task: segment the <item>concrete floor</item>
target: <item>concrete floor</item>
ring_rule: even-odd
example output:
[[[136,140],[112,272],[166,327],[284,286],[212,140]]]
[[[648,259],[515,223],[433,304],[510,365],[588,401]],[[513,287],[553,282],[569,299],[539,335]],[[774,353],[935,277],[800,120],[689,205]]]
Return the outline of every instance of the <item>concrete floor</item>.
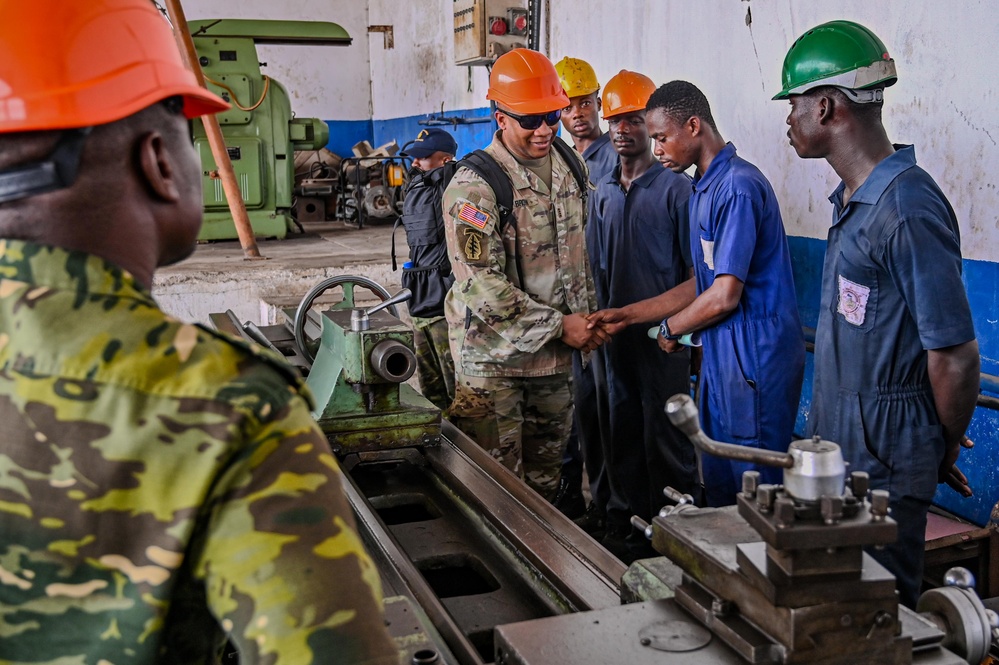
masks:
[[[310,288],[323,279],[336,275],[358,275],[374,280],[393,293],[399,289],[399,271],[392,272],[390,251],[393,221],[373,221],[359,229],[336,222],[305,224],[305,234],[291,233],[283,240],[258,240],[258,248],[264,260],[246,260],[238,240],[199,244],[192,256],[181,263],[160,269],[154,278],[153,293],[163,309],[181,319],[207,323],[209,314],[232,309],[241,320],[266,325],[280,322],[280,308],[295,307]],[[403,229],[396,233],[397,253],[400,265],[409,257]]]

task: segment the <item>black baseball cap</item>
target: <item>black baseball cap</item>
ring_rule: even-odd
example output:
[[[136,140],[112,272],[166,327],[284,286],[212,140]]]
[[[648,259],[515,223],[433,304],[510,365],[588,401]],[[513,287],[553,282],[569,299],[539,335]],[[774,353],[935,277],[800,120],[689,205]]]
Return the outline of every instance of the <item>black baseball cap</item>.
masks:
[[[416,138],[407,145],[401,155],[414,158],[426,158],[439,151],[452,155],[457,154],[457,143],[451,134],[445,130],[438,128],[428,128],[420,131]]]

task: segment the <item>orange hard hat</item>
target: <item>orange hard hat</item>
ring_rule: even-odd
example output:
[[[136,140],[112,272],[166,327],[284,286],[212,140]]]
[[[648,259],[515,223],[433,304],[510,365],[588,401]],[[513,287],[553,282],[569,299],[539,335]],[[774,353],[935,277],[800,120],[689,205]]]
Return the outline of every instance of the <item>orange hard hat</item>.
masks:
[[[602,104],[603,118],[606,119],[612,116],[644,110],[649,98],[656,89],[654,82],[648,77],[642,74],[626,70],[622,70],[607,82],[602,95]]]
[[[194,74],[184,65],[169,24],[148,0],[0,0],[0,25],[6,26],[0,46],[0,133],[68,129],[100,125],[122,119],[169,97],[182,96],[184,114],[189,118],[225,110],[230,107],[222,99],[199,86]]]
[[[532,115],[546,113],[567,107],[570,103],[554,66],[549,59],[539,52],[518,47],[508,52],[496,60],[490,74],[490,82],[487,98],[515,113]]]

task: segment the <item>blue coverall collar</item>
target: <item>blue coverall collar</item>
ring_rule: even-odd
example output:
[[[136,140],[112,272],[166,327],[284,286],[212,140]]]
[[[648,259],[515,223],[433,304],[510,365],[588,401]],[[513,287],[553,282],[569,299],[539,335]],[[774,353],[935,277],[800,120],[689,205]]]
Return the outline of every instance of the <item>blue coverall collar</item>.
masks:
[[[694,191],[703,191],[710,187],[714,180],[718,177],[720,173],[727,169],[728,164],[736,155],[736,147],[731,142],[727,142],[724,148],[714,157],[705,173],[699,177],[695,174],[692,182]]]
[[[595,140],[583,151],[582,156],[584,160],[588,159],[602,147],[602,145],[609,142],[610,137],[608,132],[605,132]]]
[[[646,188],[650,187],[656,178],[665,168],[656,160],[641,176],[633,181],[631,185]],[[611,172],[604,178],[603,182],[611,183],[620,186],[621,165],[620,159]]]
[[[865,181],[856,191],[850,199],[850,203],[859,203],[871,205],[876,204],[890,185],[900,174],[916,165],[915,149],[913,145],[896,144],[894,153],[888,156],[877,165]],[[843,207],[841,203],[846,183],[841,181],[839,185],[828,198],[836,211],[840,212]]]

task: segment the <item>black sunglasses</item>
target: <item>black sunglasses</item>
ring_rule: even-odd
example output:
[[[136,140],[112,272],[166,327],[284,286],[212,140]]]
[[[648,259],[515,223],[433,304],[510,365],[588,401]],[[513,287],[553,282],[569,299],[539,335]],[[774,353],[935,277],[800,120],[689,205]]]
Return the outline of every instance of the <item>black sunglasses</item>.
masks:
[[[545,114],[523,115],[517,115],[501,109],[500,112],[516,120],[524,130],[532,131],[540,128],[543,123],[548,125],[553,126],[559,123],[562,111],[561,109],[549,112]]]

